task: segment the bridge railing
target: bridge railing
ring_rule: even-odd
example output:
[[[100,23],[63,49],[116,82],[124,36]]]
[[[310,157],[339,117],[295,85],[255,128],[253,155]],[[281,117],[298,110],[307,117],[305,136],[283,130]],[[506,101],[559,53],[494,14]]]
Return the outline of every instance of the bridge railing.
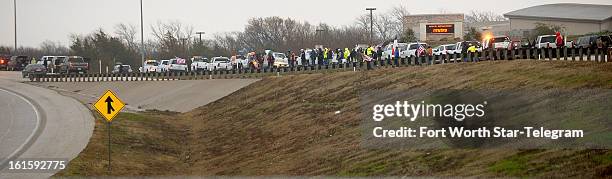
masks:
[[[333,63],[317,65],[309,65],[299,66],[295,65],[288,67],[255,69],[251,68],[245,68],[226,70],[200,71],[176,72],[152,73],[126,73],[116,74],[112,73],[90,74],[51,74],[34,76],[30,78],[31,81],[44,82],[102,82],[125,81],[165,81],[188,80],[231,79],[237,79],[260,78],[267,76],[275,76],[310,73],[326,73],[344,71],[352,71],[371,70],[380,68],[414,66],[423,66],[450,63],[460,63],[486,61],[523,59],[530,60],[559,61],[581,61],[610,62],[612,50],[609,48],[544,48],[540,49],[534,48],[520,48],[516,49],[486,49],[475,53],[447,54],[404,58],[398,59],[377,60],[368,62],[353,60],[346,63]]]

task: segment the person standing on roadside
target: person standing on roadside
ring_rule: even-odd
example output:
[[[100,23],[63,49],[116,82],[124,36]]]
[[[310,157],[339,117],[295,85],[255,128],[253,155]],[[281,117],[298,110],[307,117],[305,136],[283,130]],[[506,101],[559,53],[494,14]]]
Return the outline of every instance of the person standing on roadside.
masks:
[[[475,55],[477,51],[477,49],[475,45],[471,44],[469,48],[468,47],[467,52],[471,54],[471,56],[474,60],[472,61],[477,62],[479,61],[478,57],[475,56]]]
[[[319,67],[323,65],[324,57],[324,50],[321,48],[319,48],[318,52],[317,63]]]
[[[349,64],[350,60],[351,53],[348,48],[345,48],[344,51],[343,56],[344,54],[344,58],[346,61],[347,64],[348,62]]]
[[[559,48],[563,47],[565,45],[564,42],[563,36],[561,36],[560,32],[556,32],[556,47]]]
[[[268,66],[269,68],[273,68],[274,62],[275,58],[274,60],[274,57],[272,53],[269,53],[267,56]]]
[[[306,57],[306,53],[304,49],[302,49],[300,50],[301,64],[303,66],[307,66]]]
[[[400,54],[399,47],[395,47],[394,60],[394,66],[399,67],[399,62]]]

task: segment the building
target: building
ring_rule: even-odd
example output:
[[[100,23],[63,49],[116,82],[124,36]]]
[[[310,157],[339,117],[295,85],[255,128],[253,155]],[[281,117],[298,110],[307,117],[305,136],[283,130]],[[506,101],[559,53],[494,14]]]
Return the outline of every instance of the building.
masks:
[[[403,24],[404,23],[404,28],[411,29],[415,32],[415,36],[421,41],[438,41],[442,40],[451,41],[455,39],[459,39],[463,38],[463,32],[464,14],[422,14],[420,15],[412,15],[404,16]]]
[[[571,3],[563,3],[559,4],[550,4],[530,7],[514,11],[504,14],[505,17],[509,19],[511,31],[515,34],[521,34],[525,36],[531,32],[535,28],[537,23],[541,23],[560,26],[564,29],[564,33],[568,35],[581,35],[595,32],[606,31],[612,31],[612,5],[579,4]]]

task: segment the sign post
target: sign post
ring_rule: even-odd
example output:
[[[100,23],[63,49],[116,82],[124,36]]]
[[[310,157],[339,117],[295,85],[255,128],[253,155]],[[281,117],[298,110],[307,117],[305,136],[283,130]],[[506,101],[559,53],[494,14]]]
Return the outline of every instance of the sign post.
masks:
[[[108,134],[108,170],[110,174],[111,168],[111,126],[113,118],[122,110],[125,105],[111,90],[107,90],[98,100],[93,106],[106,120],[108,129],[107,128]]]

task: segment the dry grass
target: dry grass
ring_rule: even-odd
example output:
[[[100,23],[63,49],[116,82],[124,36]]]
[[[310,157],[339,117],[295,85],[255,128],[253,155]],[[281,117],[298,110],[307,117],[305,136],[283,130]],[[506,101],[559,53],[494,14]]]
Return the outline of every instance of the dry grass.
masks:
[[[132,167],[113,175],[193,175],[198,176],[221,175],[241,176],[296,175],[369,176],[405,175],[414,176],[488,176],[609,177],[612,172],[612,153],[608,150],[383,150],[368,150],[360,148],[359,109],[358,93],[363,90],[398,90],[418,87],[434,89],[537,89],[560,88],[570,89],[585,88],[612,89],[612,63],[568,62],[505,61],[501,62],[483,62],[475,64],[449,64],[427,67],[392,68],[366,72],[345,72],[329,74],[308,74],[278,77],[268,77],[215,102],[184,114],[154,116],[125,127],[131,131],[126,134],[123,145],[133,146],[135,142],[150,137],[152,142],[126,148],[123,165]],[[102,175],[103,164],[87,165],[86,162],[102,162],[105,155],[104,128],[100,128],[98,123],[93,140],[85,151],[60,175]],[[157,121],[168,128],[142,121]],[[161,135],[160,131],[173,131],[168,135]],[[335,111],[342,111],[336,116]]]

